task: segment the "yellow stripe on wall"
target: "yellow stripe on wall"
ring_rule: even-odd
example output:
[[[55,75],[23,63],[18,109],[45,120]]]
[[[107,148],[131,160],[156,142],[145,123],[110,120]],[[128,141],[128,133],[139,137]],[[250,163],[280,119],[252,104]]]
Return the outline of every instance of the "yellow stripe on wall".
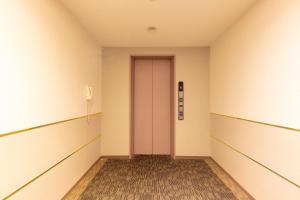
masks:
[[[42,173],[38,175],[16,190],[7,196],[2,199],[5,200],[6,200],[10,198],[18,192],[26,187],[39,178],[57,166],[67,159],[75,154],[93,142],[99,138],[100,138],[100,135],[98,135],[89,142],[81,146],[70,154],[46,170]]]
[[[82,116],[69,119],[55,122],[47,124],[37,126],[29,128],[19,130],[11,132],[0,134],[0,138],[3,137],[4,137],[17,134],[20,133],[30,131],[32,130],[41,128],[49,126],[58,124],[67,122],[79,119],[86,118],[90,116],[95,116],[103,113],[100,112],[98,113],[96,113]]]
[[[215,115],[229,118],[234,119],[250,122],[258,124],[270,126],[278,128],[286,129],[288,130],[300,132],[300,129],[294,128],[278,125],[273,124],[269,123],[262,122],[253,120],[246,119],[232,116],[230,116],[222,114],[214,113],[209,113]]]
[[[212,135],[211,134],[211,138],[224,145],[236,152],[252,161],[268,170],[274,174],[278,176],[288,182],[299,188],[300,188],[300,185],[294,182],[287,178],[275,171],[261,163],[257,161],[251,157],[242,152],[230,145],[225,142],[219,138],[216,137]]]

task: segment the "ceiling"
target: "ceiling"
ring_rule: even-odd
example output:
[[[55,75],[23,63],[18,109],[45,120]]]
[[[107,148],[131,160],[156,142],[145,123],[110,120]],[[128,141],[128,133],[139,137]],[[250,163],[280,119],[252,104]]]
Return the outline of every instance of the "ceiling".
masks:
[[[207,46],[231,25],[257,1],[255,0],[61,0],[66,6],[97,39],[100,44],[105,47],[157,47],[166,46],[170,47],[175,46]],[[148,31],[147,28],[151,26],[158,29],[155,31]]]

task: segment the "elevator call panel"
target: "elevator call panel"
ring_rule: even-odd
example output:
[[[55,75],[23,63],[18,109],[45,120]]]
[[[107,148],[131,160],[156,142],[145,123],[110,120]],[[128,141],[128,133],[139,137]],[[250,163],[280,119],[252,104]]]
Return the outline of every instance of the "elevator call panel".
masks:
[[[183,120],[184,118],[184,85],[183,81],[179,81],[178,84],[178,120]]]

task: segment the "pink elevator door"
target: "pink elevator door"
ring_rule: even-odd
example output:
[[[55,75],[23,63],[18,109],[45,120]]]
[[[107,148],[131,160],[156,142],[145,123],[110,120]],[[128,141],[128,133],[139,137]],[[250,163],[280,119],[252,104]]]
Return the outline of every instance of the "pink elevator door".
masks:
[[[170,116],[171,106],[170,92],[171,88],[170,83],[171,82],[170,75],[170,60],[166,59],[159,59],[157,60],[153,60],[153,154],[170,154],[170,129],[171,121]]]
[[[152,154],[152,134],[153,130],[152,111],[153,113],[152,104],[152,60],[139,59],[135,61],[135,65],[134,78],[135,76],[134,85],[134,154]]]
[[[171,63],[169,59],[136,59],[134,67],[134,109],[134,154],[170,154],[171,122]]]

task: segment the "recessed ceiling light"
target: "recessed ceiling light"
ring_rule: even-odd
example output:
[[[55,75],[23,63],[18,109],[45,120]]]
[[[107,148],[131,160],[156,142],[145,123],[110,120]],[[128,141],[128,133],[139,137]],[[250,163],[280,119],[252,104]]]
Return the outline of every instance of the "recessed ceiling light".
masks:
[[[154,32],[157,31],[157,27],[153,26],[150,26],[146,29],[150,32]]]

